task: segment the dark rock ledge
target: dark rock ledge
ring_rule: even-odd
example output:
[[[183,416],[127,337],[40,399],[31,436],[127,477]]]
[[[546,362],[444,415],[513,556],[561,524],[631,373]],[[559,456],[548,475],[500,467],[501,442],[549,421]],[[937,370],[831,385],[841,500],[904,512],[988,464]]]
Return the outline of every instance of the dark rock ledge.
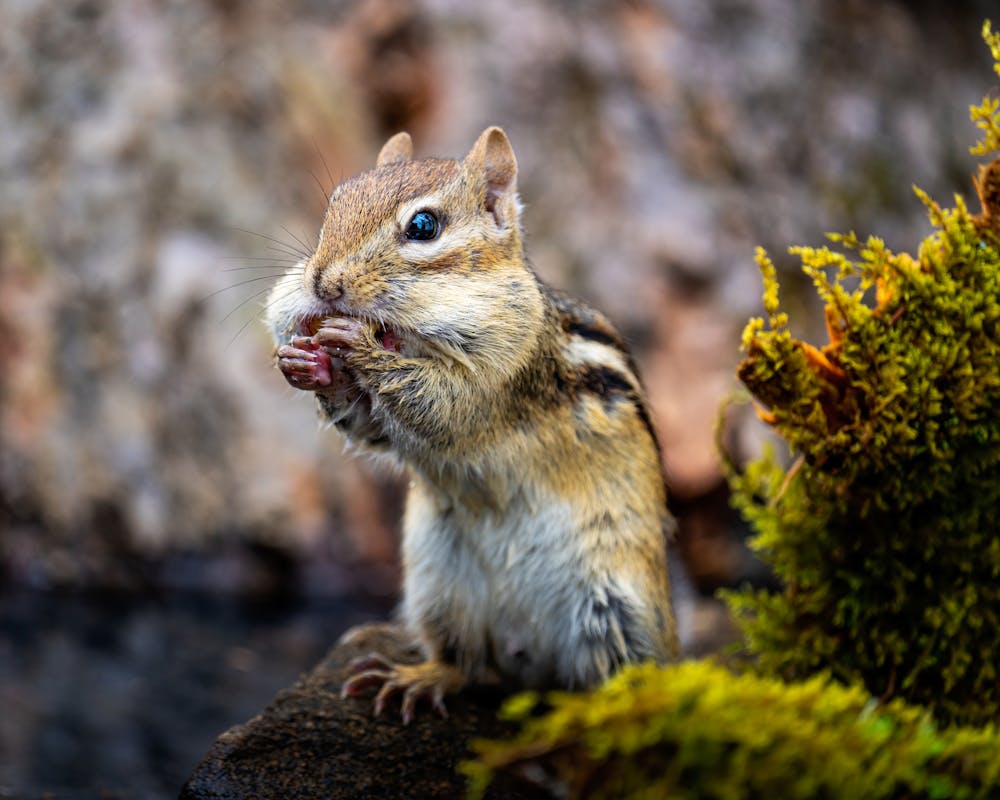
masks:
[[[198,766],[180,794],[181,800],[236,800],[241,798],[296,800],[334,800],[338,798],[462,798],[465,792],[464,781],[455,768],[468,754],[468,744],[472,738],[509,735],[511,727],[495,719],[500,697],[494,694],[466,693],[448,700],[449,719],[440,719],[423,705],[413,723],[403,726],[396,703],[377,718],[373,717],[371,695],[341,701],[339,693],[349,661],[374,650],[402,663],[417,660],[400,629],[386,624],[361,627],[344,637],[314,670],[280,693],[257,717],[222,734]],[[497,783],[487,796],[491,798],[535,798],[548,796],[527,786]]]

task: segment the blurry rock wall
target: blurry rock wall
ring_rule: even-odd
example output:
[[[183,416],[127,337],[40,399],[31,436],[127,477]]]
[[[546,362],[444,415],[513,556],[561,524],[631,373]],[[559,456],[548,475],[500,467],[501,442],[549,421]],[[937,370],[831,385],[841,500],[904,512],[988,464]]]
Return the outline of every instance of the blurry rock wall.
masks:
[[[893,248],[912,248],[929,227],[910,184],[943,198],[970,190],[972,134],[966,111],[995,81],[978,34],[991,2],[712,0],[585,2],[531,0],[322,2],[90,0],[21,0],[0,5],[0,569],[10,579],[40,586],[145,583],[242,588],[274,580],[274,563],[285,564],[305,591],[392,590],[400,484],[345,453],[336,434],[320,431],[310,398],[292,392],[272,367],[269,342],[257,320],[269,282],[316,235],[329,186],[370,166],[384,138],[402,128],[413,133],[419,154],[462,156],[485,125],[502,124],[518,152],[529,251],[542,277],[597,304],[617,322],[634,345],[648,385],[676,502],[687,509],[719,494],[719,471],[711,437],[718,404],[733,388],[740,329],[760,303],[752,248],[763,243],[779,258],[789,243],[817,243],[827,229],[881,234]],[[731,436],[737,450],[761,435],[749,420],[736,419]],[[695,513],[681,541],[712,541]],[[809,302],[802,280],[788,273],[787,294]]]

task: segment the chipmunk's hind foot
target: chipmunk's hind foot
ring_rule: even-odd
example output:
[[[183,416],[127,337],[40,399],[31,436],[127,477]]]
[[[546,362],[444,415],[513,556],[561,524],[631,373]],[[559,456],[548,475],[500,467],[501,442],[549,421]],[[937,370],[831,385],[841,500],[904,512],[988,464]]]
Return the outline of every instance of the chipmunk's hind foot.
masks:
[[[447,694],[457,692],[466,685],[466,678],[456,666],[433,660],[414,665],[395,664],[376,652],[350,662],[349,669],[353,674],[342,686],[341,698],[356,696],[372,686],[380,686],[374,702],[374,712],[376,716],[382,713],[388,701],[397,693],[402,693],[401,714],[403,723],[408,724],[412,721],[418,701],[425,698],[437,714],[443,718],[449,716],[443,700]]]

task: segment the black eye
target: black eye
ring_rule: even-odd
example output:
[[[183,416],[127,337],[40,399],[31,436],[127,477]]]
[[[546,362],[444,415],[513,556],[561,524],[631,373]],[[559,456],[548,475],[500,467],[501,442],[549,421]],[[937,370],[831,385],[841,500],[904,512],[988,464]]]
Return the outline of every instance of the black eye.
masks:
[[[440,224],[437,218],[432,212],[426,211],[419,211],[413,216],[408,225],[404,234],[406,239],[412,240],[425,241],[435,239],[440,231]]]

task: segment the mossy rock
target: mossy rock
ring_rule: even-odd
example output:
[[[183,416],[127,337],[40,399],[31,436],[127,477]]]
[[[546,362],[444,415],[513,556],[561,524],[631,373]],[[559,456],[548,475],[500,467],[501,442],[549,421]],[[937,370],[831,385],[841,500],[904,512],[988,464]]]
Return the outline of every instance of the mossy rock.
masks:
[[[521,734],[512,741],[483,741],[472,743],[480,759],[462,767],[470,776],[474,797],[499,775],[527,777],[550,788],[556,796],[599,798],[671,798],[675,800],[737,800],[761,798],[848,800],[888,798],[995,798],[1000,788],[1000,736],[995,728],[940,728],[925,710],[894,701],[880,706],[860,687],[844,687],[823,676],[793,685],[753,675],[738,676],[709,662],[691,662],[667,667],[643,665],[629,667],[592,694],[523,695],[509,702],[505,714],[523,722]]]

